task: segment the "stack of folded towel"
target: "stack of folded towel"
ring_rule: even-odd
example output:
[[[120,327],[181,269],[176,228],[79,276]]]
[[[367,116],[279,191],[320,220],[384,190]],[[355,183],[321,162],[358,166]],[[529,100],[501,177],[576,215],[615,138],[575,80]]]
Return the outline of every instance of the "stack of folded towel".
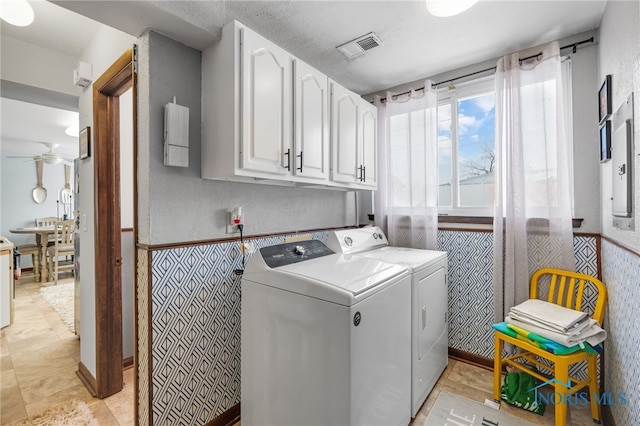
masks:
[[[554,353],[568,353],[582,349],[594,350],[600,352],[601,344],[606,338],[606,331],[601,328],[596,320],[591,319],[586,313],[570,309],[545,301],[534,299],[530,299],[510,309],[504,323],[495,324],[493,328],[521,339]]]

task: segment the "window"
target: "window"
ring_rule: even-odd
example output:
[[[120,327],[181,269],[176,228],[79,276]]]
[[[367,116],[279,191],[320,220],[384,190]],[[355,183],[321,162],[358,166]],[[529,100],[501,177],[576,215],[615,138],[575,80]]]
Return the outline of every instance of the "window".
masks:
[[[438,94],[438,210],[440,214],[471,216],[492,216],[494,195],[495,143],[495,124],[494,79],[492,77],[461,84],[459,87],[442,89]]]

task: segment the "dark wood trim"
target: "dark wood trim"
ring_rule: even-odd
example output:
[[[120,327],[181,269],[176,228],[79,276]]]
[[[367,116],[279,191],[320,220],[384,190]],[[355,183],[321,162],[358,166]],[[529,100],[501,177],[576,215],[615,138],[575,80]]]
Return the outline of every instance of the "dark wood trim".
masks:
[[[439,215],[438,218],[438,223],[451,223],[468,224],[472,224],[493,225],[494,220],[493,216],[489,217],[485,216],[461,216]],[[572,218],[572,228],[580,228],[584,219],[582,218]],[[530,219],[532,220],[547,221],[544,219]]]
[[[446,231],[468,232],[487,233],[493,233],[493,228],[475,228],[457,227],[453,227],[449,226],[449,227],[444,226],[444,227],[439,226],[437,230]]]
[[[94,170],[95,255],[96,315],[96,366],[97,398],[104,398],[119,392],[123,388],[121,264],[120,182],[119,97],[133,86],[133,47],[120,56],[93,84]]]
[[[227,410],[208,423],[206,423],[206,426],[232,426],[240,421],[240,402]]]
[[[137,143],[138,139],[137,113],[138,109],[137,101],[138,97],[137,88],[138,50],[138,46],[134,44],[132,49],[133,59],[133,68],[131,77],[132,115],[132,125],[133,129],[132,136],[133,140],[132,142],[133,192],[133,223],[134,261],[134,308],[133,325],[134,347],[133,357],[134,375],[134,425],[139,426],[139,406],[138,402],[139,388],[139,380],[137,368],[139,360],[138,357],[138,311],[137,301],[138,269],[138,252],[136,245],[138,238],[138,192],[137,179],[138,163],[137,159],[138,149]],[[149,380],[148,392],[151,393],[151,381]],[[151,318],[150,309],[147,317],[150,324]],[[121,229],[122,233],[129,230]]]
[[[438,223],[449,223],[472,224],[478,224],[493,225],[494,217],[464,216],[458,216],[442,215],[438,215]]]
[[[601,235],[601,238],[614,245],[637,256],[640,256],[640,251],[639,251],[628,246],[622,243],[607,236]]]
[[[596,241],[597,271],[597,278],[602,281],[602,240],[601,242],[602,237],[598,234],[596,237]]]
[[[474,365],[480,367],[493,371],[494,364],[494,360],[492,358],[488,358],[475,354],[461,350],[449,347],[448,350],[448,354],[449,358],[459,361]]]
[[[97,382],[95,378],[84,364],[80,361],[78,364],[78,370],[76,371],[76,375],[84,385],[91,395],[92,397],[96,397],[97,393]]]
[[[204,240],[188,241],[163,244],[156,244],[152,245],[141,243],[136,244],[136,248],[151,251],[155,251],[196,246],[231,242],[240,241],[239,235],[233,237],[217,238]],[[355,226],[343,226],[345,227],[323,228],[295,231],[290,231],[278,233],[263,234],[259,234],[244,236],[245,241],[246,240],[274,237],[285,235],[306,234],[308,233],[355,228]],[[492,233],[494,229],[479,228],[447,227],[439,226],[437,230],[448,231],[467,232]],[[598,238],[601,234],[593,233],[586,233],[574,232],[574,236],[594,237]]]
[[[153,392],[152,379],[153,375],[152,348],[152,287],[153,283],[152,274],[152,251],[146,252],[147,258],[147,277],[148,281],[147,288],[147,333],[148,341],[147,339],[148,367],[147,369],[148,373],[147,382],[149,386],[148,395],[149,426],[153,426]]]
[[[222,243],[239,241],[241,237],[237,236],[232,237],[218,238],[213,239],[172,243],[151,245],[139,243],[137,244],[137,248],[149,251],[157,251],[178,248]],[[356,226],[343,226],[345,227],[327,228],[322,228],[306,230],[283,232],[279,233],[244,235],[244,240],[248,240],[281,236],[286,235],[306,234],[316,232],[346,229],[354,228]]]

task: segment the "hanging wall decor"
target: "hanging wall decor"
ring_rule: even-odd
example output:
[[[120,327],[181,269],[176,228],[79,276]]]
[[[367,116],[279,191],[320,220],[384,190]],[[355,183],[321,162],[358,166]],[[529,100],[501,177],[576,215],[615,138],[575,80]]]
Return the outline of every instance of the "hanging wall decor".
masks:
[[[600,128],[600,162],[605,162],[611,159],[611,121],[607,119]]]
[[[91,146],[90,127],[86,127],[80,131],[79,140],[79,155],[80,159],[84,159],[90,157],[91,153]]]
[[[607,75],[598,93],[599,101],[599,123],[603,123],[612,113],[611,85],[612,75]]]

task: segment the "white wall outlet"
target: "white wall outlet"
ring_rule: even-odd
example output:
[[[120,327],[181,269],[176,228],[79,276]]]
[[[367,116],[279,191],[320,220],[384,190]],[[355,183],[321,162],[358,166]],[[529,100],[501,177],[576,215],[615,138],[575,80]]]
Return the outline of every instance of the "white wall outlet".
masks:
[[[232,212],[228,210],[227,214],[226,227],[226,233],[229,234],[233,234],[239,232],[239,231],[238,227],[234,224],[233,223],[232,216]]]

